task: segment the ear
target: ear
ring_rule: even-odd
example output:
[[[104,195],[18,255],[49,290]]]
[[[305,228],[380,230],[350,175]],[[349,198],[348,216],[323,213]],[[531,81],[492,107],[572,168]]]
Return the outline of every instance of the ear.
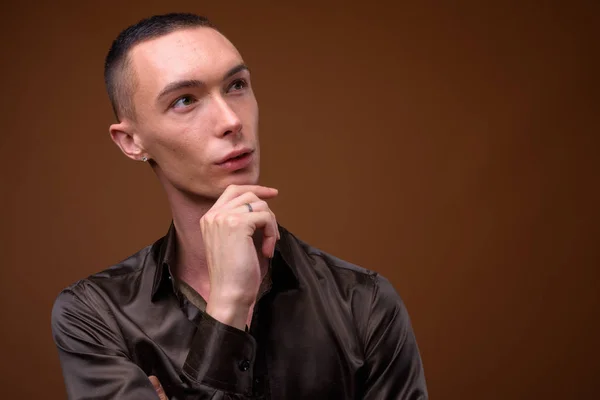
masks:
[[[110,135],[113,141],[121,150],[126,156],[134,160],[139,161],[143,159],[143,157],[150,158],[143,147],[134,131],[132,124],[128,120],[123,120],[122,122],[111,125],[109,129]]]

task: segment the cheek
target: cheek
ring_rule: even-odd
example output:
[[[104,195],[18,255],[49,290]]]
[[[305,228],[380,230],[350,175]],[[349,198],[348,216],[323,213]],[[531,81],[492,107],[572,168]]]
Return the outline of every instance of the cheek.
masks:
[[[249,111],[253,120],[254,124],[258,123],[259,111],[258,104],[256,99],[252,94],[251,103],[250,101]]]
[[[179,169],[184,169],[188,166],[197,168],[206,161],[210,144],[203,132],[193,129],[188,126],[177,126],[173,125],[154,131],[147,149],[155,159],[159,165],[168,165],[172,168]]]
[[[240,97],[232,99],[229,103],[229,105],[238,116],[247,124],[255,123],[258,119],[258,107],[257,100],[251,92],[250,94]]]

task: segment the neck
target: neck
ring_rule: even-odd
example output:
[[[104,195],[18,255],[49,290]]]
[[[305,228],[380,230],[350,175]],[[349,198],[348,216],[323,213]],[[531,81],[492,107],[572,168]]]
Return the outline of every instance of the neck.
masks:
[[[210,290],[208,269],[205,249],[199,222],[202,217],[214,204],[214,200],[190,196],[173,188],[172,192],[167,190],[167,195],[171,208],[176,235],[176,247],[174,263],[172,271],[176,278],[184,281],[206,299]]]

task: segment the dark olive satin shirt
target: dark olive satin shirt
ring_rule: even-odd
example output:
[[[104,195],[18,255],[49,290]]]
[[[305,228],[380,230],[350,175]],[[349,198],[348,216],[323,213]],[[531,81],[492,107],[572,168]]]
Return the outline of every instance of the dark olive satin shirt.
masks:
[[[149,380],[148,375],[157,376],[170,399],[427,399],[427,392],[421,360],[407,311],[401,299],[389,282],[380,275],[336,258],[306,244],[280,226],[281,237],[271,264],[270,282],[257,301],[250,326],[246,332],[218,322],[195,306],[173,283],[169,267],[175,255],[176,234],[172,224],[167,235],[117,265],[80,281],[62,291],[56,299],[52,312],[52,331],[59,355],[69,399],[100,399],[149,400],[158,398]]]

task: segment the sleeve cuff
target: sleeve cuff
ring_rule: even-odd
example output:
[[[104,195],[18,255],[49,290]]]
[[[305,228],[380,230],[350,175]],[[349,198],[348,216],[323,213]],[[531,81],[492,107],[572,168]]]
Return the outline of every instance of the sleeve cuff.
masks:
[[[203,313],[197,325],[197,329],[183,368],[184,374],[195,384],[200,384],[212,387],[216,389],[243,394],[251,394],[254,362],[256,353],[256,341],[250,334],[220,322],[205,313]]]

